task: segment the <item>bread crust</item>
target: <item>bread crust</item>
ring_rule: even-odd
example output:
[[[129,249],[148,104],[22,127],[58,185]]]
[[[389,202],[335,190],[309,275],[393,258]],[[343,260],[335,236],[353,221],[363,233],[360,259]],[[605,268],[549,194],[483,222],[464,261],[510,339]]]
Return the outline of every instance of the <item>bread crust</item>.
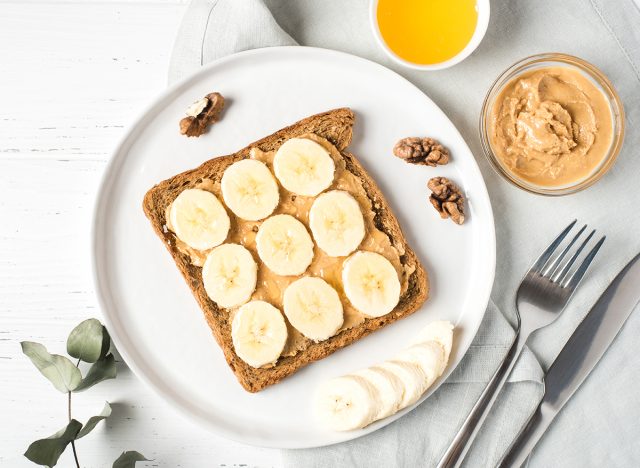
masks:
[[[429,287],[427,274],[413,251],[407,243],[395,216],[377,185],[358,161],[346,148],[351,141],[354,115],[349,108],[340,108],[309,117],[276,132],[230,155],[218,157],[205,162],[197,168],[184,172],[157,184],[146,193],[143,202],[143,209],[154,230],[169,251],[200,306],[216,340],[221,348],[230,367],[243,387],[250,392],[257,392],[268,386],[276,383],[310,363],[321,359],[392,322],[407,316],[416,311],[428,297]],[[191,264],[190,258],[177,249],[175,235],[166,228],[165,210],[183,190],[197,186],[203,179],[220,180],[225,169],[235,162],[249,157],[251,148],[256,147],[264,152],[275,150],[286,140],[307,133],[313,133],[330,141],[342,154],[348,170],[358,177],[372,202],[376,227],[387,234],[401,254],[400,259],[403,265],[411,266],[413,270],[408,279],[408,288],[393,311],[383,317],[371,318],[324,341],[311,344],[305,349],[293,356],[281,357],[272,368],[253,368],[240,359],[235,353],[231,336],[231,326],[228,310],[218,307],[207,295],[201,280],[201,268]]]

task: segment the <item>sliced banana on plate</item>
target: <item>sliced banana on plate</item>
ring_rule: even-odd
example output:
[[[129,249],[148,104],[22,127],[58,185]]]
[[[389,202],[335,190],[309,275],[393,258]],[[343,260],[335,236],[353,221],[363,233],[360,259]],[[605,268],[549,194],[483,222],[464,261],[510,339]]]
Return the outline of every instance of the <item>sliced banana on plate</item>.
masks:
[[[223,205],[213,193],[199,189],[186,189],[179,194],[170,206],[169,219],[171,227],[178,238],[192,248],[198,250],[208,250],[224,242],[228,234],[230,226],[230,219]]]
[[[243,246],[236,244],[223,244],[210,251],[203,266],[202,273],[203,283],[208,296],[220,307],[230,308],[243,304],[249,300],[255,289],[257,278],[257,266],[250,252]]]
[[[427,378],[421,366],[413,362],[390,360],[379,364],[381,368],[387,370],[395,375],[402,382],[403,392],[399,405],[399,409],[402,409],[413,404],[420,398],[427,388]]]
[[[450,356],[453,340],[453,324],[448,321],[435,321],[428,325],[418,333],[414,341],[412,341],[413,344],[434,341],[440,344],[444,351],[444,364],[438,375],[441,375],[445,368]]]
[[[279,191],[276,180],[268,168],[263,162],[251,159],[244,159],[233,164],[226,169],[221,179],[221,188],[224,201],[234,214],[245,220],[254,221],[264,219],[272,213],[279,203]]]
[[[350,375],[332,379],[326,382],[321,386],[316,394],[315,408],[318,418],[330,429],[338,431],[345,431],[363,427],[371,423],[378,411],[377,406],[378,398],[376,389],[364,378],[354,375]]]
[[[251,366],[257,368],[267,364],[271,364],[276,362],[283,350],[287,339],[287,328],[281,312],[275,307],[265,301],[251,301],[240,307],[236,312],[232,322],[232,340],[236,354],[244,361]]]
[[[273,167],[276,176],[284,188],[296,194],[306,196],[316,196],[332,184],[335,171],[335,162],[327,150],[321,145],[309,139],[299,138],[291,138],[281,145],[274,156]]]
[[[444,349],[439,343],[432,341],[417,344],[406,348],[394,357],[395,361],[407,362],[419,365],[426,377],[426,387],[430,386],[441,374],[443,369],[446,365],[444,357]]]
[[[363,214],[358,203],[352,195],[344,191],[334,190],[319,195],[314,202],[309,212],[309,225],[315,240],[319,248],[329,255],[336,257],[348,255],[358,248],[365,235],[365,226]]]
[[[336,290],[321,278],[313,277],[305,277],[292,282],[284,292],[283,305],[284,312],[292,326],[298,330],[305,336],[315,341],[326,340],[335,334],[343,324],[343,307]]]
[[[316,399],[316,410],[324,424],[335,430],[349,430],[364,427],[372,422],[389,416],[417,402],[426,391],[442,373],[447,364],[452,340],[453,326],[450,322],[438,321],[430,324],[419,333],[418,337],[427,337],[426,341],[422,340],[401,351],[392,359],[371,367],[357,371],[349,375],[329,380],[322,385]]]
[[[264,221],[259,228],[256,238],[257,250],[260,258],[268,268],[278,275],[287,276],[303,274],[313,259],[313,242],[304,225],[294,217],[290,215],[275,215]]]
[[[349,257],[344,263],[342,273],[343,288],[347,297],[353,306],[365,315],[372,317],[380,317],[392,311],[399,302],[401,287],[397,272],[389,260],[377,253],[364,251],[358,251]]]
[[[356,371],[353,375],[358,375],[366,380],[377,390],[379,399],[378,403],[378,410],[374,418],[376,420],[384,418],[396,413],[399,409],[404,394],[404,390],[402,382],[395,374],[379,366],[374,366]]]

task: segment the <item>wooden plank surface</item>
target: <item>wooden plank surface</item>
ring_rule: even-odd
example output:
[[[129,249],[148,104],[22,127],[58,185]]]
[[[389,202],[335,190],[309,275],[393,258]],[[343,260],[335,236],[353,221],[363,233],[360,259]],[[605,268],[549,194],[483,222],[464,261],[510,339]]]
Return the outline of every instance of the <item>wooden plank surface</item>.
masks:
[[[186,4],[184,0],[40,2],[24,1],[0,2],[0,202],[0,398],[0,466],[12,467],[33,466],[21,455],[32,440],[50,435],[65,423],[65,399],[35,369],[20,352],[19,341],[32,340],[44,343],[53,352],[64,352],[64,342],[70,329],[85,317],[100,317],[90,275],[89,239],[90,219],[97,185],[112,148],[130,121],[166,86],[166,71],[174,36]],[[281,462],[279,451],[244,446],[215,436],[185,420],[144,387],[121,362],[118,380],[103,383],[88,392],[74,396],[74,416],[82,421],[100,410],[107,399],[115,409],[108,422],[77,444],[82,467],[107,467],[122,450],[138,450],[154,460],[146,465],[164,467],[279,466]],[[63,455],[58,466],[73,466],[70,452]]]

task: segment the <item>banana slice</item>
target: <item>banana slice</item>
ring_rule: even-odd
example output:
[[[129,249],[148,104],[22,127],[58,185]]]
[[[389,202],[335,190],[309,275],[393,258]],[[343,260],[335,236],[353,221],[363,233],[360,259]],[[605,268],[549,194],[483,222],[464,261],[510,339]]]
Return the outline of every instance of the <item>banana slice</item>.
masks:
[[[389,416],[396,413],[398,410],[404,394],[403,384],[397,376],[391,372],[383,368],[375,366],[356,371],[354,374],[363,378],[369,382],[376,390],[379,398],[378,407],[378,411],[373,420],[378,420]]]
[[[448,321],[436,321],[431,323],[419,332],[412,344],[434,341],[440,344],[444,351],[444,355],[443,364],[438,376],[442,374],[449,360],[452,347],[454,325]]]
[[[283,303],[284,312],[292,326],[298,330],[305,336],[317,342],[325,340],[334,335],[343,324],[343,308],[337,291],[321,278],[313,277],[304,277],[290,284],[284,292]]]
[[[265,220],[259,228],[256,238],[257,250],[260,257],[266,266],[276,274],[286,276],[303,274],[313,259],[313,243],[309,234],[303,224],[291,215],[276,215]]]
[[[170,206],[169,219],[172,229],[180,240],[196,250],[207,250],[220,244],[226,239],[230,226],[230,219],[222,204],[215,195],[210,192],[199,189],[186,189],[179,194]]]
[[[202,270],[203,283],[208,296],[221,307],[230,308],[243,304],[249,300],[256,286],[257,276],[257,266],[250,252],[243,246],[236,244],[224,244],[215,248],[208,254]]]
[[[224,201],[234,214],[243,219],[251,221],[256,221],[265,218],[271,214],[279,203],[279,192],[277,183],[271,172],[263,162],[251,159],[244,159],[233,164],[226,169],[221,179],[221,188]]]
[[[444,353],[444,348],[438,343],[434,341],[428,341],[428,342],[417,344],[403,350],[393,358],[397,361],[410,363],[419,365],[426,377],[426,385],[425,389],[432,385],[435,380],[440,376],[445,366]]]
[[[379,399],[375,388],[364,378],[354,375],[350,375],[332,379],[324,383],[319,389],[316,395],[315,408],[317,417],[330,429],[338,431],[346,431],[364,427],[372,422],[378,412],[377,403]]]
[[[391,262],[381,255],[373,252],[359,251],[349,257],[343,265],[342,278],[345,294],[353,306],[361,312],[371,317],[380,317],[392,311],[399,302],[401,287],[397,273]]]
[[[238,309],[233,319],[232,326],[232,341],[237,355],[250,366],[257,368],[267,364],[272,364],[276,362],[283,350],[287,339],[287,328],[281,312],[275,307],[265,301],[252,301],[245,304]]]
[[[402,383],[403,389],[402,397],[398,408],[402,409],[415,403],[423,394],[427,387],[427,378],[421,367],[417,364],[403,361],[390,360],[382,363],[378,366],[388,371],[395,375]]]
[[[322,194],[314,201],[309,214],[309,225],[315,240],[319,248],[329,255],[334,257],[345,256],[357,249],[365,235],[365,226],[363,214],[358,203],[349,193],[344,191],[334,190]]]
[[[334,179],[335,165],[333,158],[325,148],[312,140],[300,138],[292,138],[283,143],[275,154],[273,164],[275,175],[285,189],[296,194],[306,196],[315,196],[330,186]]]

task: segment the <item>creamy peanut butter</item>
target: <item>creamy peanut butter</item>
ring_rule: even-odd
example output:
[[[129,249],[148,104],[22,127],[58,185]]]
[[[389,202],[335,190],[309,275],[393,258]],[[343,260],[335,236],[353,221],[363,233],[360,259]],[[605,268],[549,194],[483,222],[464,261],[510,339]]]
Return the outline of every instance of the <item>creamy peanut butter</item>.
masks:
[[[514,79],[506,85],[496,99],[491,110],[489,136],[490,144],[495,155],[516,177],[539,186],[561,186],[574,183],[589,176],[603,161],[613,141],[613,116],[605,95],[584,75],[578,70],[566,67],[547,67],[530,71]]]
[[[261,262],[257,252],[255,236],[262,221],[248,221],[240,219],[229,211],[231,226],[226,242],[242,244],[251,252],[258,265],[257,286],[250,300],[263,300],[272,304],[282,311],[283,295],[288,285],[305,275],[321,277],[336,289],[341,299],[344,311],[344,322],[339,332],[364,322],[365,316],[350,304],[344,293],[341,277],[343,261],[348,257],[330,257],[315,245],[313,261],[304,274],[299,276],[280,276],[271,271]],[[325,147],[334,160],[336,167],[334,181],[328,190],[343,190],[349,192],[358,202],[364,216],[366,234],[358,249],[379,253],[389,260],[397,271],[401,284],[401,295],[408,289],[408,279],[413,272],[411,267],[402,265],[400,258],[404,253],[402,244],[394,244],[389,237],[375,226],[372,203],[360,181],[354,174],[347,170],[345,161],[338,151],[330,142],[313,134],[306,134],[299,137],[313,140]],[[301,221],[309,229],[309,212],[315,198],[296,195],[280,187],[280,202],[273,214],[289,214]],[[291,356],[309,346],[312,341],[305,337],[287,321],[288,337],[282,356]],[[203,266],[209,251],[198,251],[176,238],[176,245],[181,252],[190,256],[192,265]],[[274,152],[264,152],[254,147],[250,156],[265,163],[273,173]],[[195,187],[212,192],[224,203],[219,181],[204,180]],[[167,228],[171,230],[169,222],[169,205],[166,212]],[[231,310],[230,324],[236,310]]]

